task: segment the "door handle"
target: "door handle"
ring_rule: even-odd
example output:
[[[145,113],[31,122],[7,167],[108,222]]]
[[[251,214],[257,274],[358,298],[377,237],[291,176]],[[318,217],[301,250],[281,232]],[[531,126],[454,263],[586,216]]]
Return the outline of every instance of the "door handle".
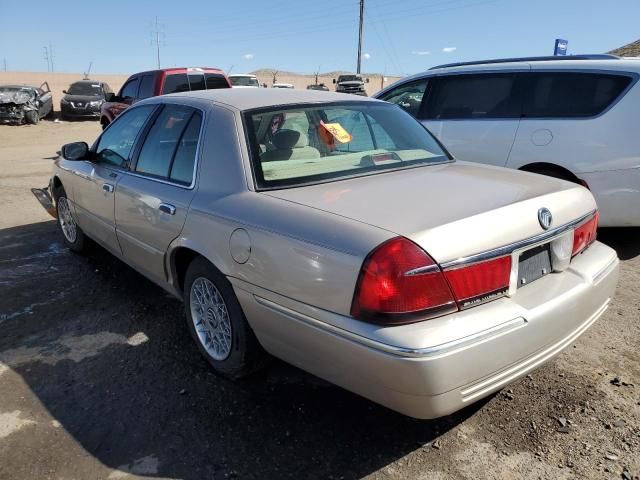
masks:
[[[106,193],[111,193],[114,191],[114,187],[112,184],[105,183],[102,187],[103,191],[108,192]]]
[[[174,215],[176,212],[176,207],[170,204],[166,203],[161,203],[158,208],[161,212],[171,215]]]

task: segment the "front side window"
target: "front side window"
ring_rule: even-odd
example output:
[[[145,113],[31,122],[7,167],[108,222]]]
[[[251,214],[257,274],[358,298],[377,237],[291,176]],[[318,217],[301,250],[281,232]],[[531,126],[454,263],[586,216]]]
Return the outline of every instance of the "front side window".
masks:
[[[437,77],[431,80],[433,86],[425,108],[425,118],[439,120],[498,118],[518,118],[520,114],[520,101],[516,85],[517,73],[507,74],[472,74]]]
[[[136,139],[155,107],[154,105],[146,105],[140,107],[129,109],[117,118],[102,135],[97,143],[96,152],[98,162],[120,167],[124,166],[128,159]]]
[[[201,119],[200,114],[190,107],[167,104],[156,118],[151,127],[138,156],[135,171],[139,173],[164,179],[174,178],[177,182],[189,184],[191,180]]]
[[[189,91],[189,82],[186,73],[180,73],[176,74],[170,74],[165,77],[162,93],[167,94],[181,92],[185,92]]]
[[[303,105],[286,108],[263,109],[245,114],[245,121],[252,154],[252,163],[258,189],[283,188],[328,181],[336,179],[449,161],[450,157],[424,127],[396,106],[380,103],[351,102],[314,105]]]
[[[149,74],[143,76],[141,80],[140,85],[138,96],[139,99],[143,99],[148,98],[154,96],[154,75]]]
[[[398,105],[414,117],[418,117],[420,109],[423,99],[427,84],[427,80],[425,79],[420,80],[404,84],[385,93],[380,99]]]
[[[625,89],[631,82],[631,77],[619,75],[564,72],[543,72],[526,74],[524,99],[522,115],[526,118],[538,118],[587,117],[597,115],[606,109]]]
[[[137,96],[139,82],[139,78],[135,78],[124,85],[121,92],[121,98],[130,98],[135,99]]]

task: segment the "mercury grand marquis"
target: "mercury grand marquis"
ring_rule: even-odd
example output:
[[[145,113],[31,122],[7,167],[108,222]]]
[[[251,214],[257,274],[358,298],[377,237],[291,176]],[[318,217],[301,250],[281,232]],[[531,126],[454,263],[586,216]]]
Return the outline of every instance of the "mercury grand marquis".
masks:
[[[201,353],[218,373],[234,378],[253,372],[267,353],[401,413],[418,418],[444,416],[498,390],[553,358],[585,332],[607,309],[618,279],[618,259],[614,250],[596,241],[598,209],[588,189],[562,180],[502,168],[458,161],[418,122],[394,104],[329,92],[232,89],[176,94],[140,101],[108,126],[91,147],[82,141],[63,146],[48,188],[33,191],[57,219],[66,244],[72,251],[82,251],[91,239],[184,302],[187,325]]]

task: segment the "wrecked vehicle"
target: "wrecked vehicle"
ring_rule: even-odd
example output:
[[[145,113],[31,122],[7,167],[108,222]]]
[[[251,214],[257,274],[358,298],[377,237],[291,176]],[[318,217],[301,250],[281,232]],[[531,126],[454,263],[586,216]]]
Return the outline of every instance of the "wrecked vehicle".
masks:
[[[37,124],[41,118],[52,117],[54,112],[53,108],[52,95],[48,83],[44,82],[40,87],[36,87],[21,85],[6,85],[0,86],[0,122],[4,123],[29,124]]]

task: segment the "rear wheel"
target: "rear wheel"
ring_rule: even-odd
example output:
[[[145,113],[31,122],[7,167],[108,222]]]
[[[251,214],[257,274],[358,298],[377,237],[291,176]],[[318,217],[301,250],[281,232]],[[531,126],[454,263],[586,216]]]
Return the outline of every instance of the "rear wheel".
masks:
[[[201,353],[218,373],[233,379],[245,376],[259,369],[264,362],[265,354],[243,313],[239,303],[229,282],[214,266],[203,258],[199,257],[193,260],[186,272],[184,296],[185,312],[188,328]]]
[[[40,120],[38,111],[31,110],[25,112],[24,115],[25,120],[27,124],[37,124]]]
[[[86,242],[86,238],[82,230],[76,223],[72,213],[70,205],[63,188],[60,188],[56,193],[56,209],[58,221],[58,224],[63,235],[64,241],[68,248],[75,252],[81,252],[85,250]]]

